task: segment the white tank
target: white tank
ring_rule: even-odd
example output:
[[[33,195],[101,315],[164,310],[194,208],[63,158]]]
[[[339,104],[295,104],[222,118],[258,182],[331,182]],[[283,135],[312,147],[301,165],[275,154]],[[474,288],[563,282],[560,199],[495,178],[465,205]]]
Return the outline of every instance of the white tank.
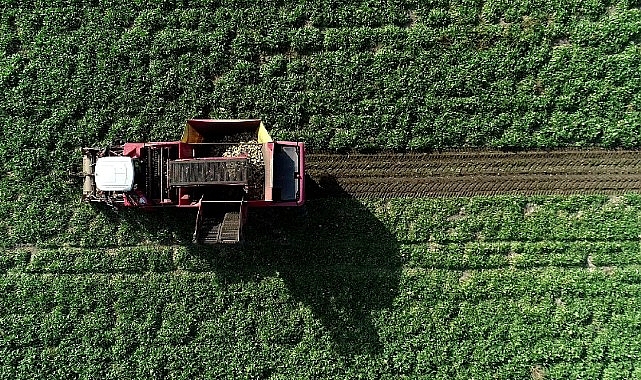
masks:
[[[131,191],[134,183],[134,167],[132,158],[128,157],[114,156],[116,157],[103,157],[98,159],[95,165],[95,184],[98,189],[104,191]]]

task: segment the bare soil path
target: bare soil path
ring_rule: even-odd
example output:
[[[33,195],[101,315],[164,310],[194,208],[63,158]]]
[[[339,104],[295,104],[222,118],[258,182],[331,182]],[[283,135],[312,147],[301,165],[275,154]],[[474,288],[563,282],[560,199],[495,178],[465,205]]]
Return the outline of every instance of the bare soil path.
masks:
[[[529,195],[548,194],[617,194],[632,191],[641,191],[641,151],[573,150],[554,151],[508,152],[484,151],[425,153],[351,154],[308,154],[307,159],[307,171],[312,180],[309,188],[310,198],[318,195],[333,196],[342,195],[360,198],[372,198],[517,194]]]

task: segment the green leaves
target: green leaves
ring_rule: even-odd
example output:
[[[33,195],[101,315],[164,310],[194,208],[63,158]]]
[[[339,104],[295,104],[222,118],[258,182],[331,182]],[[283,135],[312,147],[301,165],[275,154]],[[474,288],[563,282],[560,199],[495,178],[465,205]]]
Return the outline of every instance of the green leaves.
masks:
[[[631,6],[601,2],[564,4],[546,3],[465,2],[424,4],[404,3],[354,3],[315,1],[304,5],[260,7],[250,3],[214,6],[208,1],[190,2],[189,7],[163,2],[142,7],[113,1],[103,9],[81,3],[59,7],[54,4],[31,13],[29,6],[4,8],[2,21],[0,84],[5,87],[0,114],[33,124],[50,126],[49,115],[55,109],[69,109],[72,116],[69,122],[52,127],[59,133],[71,128],[88,129],[81,121],[88,115],[104,114],[96,137],[89,129],[90,143],[127,133],[127,120],[134,117],[154,126],[134,132],[134,139],[156,139],[174,134],[182,119],[195,116],[261,117],[276,128],[276,136],[317,134],[312,118],[373,118],[367,133],[375,143],[357,144],[351,136],[362,139],[358,121],[349,126],[354,132],[330,124],[323,133],[326,138],[311,140],[310,147],[324,149],[334,134],[339,136],[329,148],[366,150],[376,146],[404,149],[430,149],[457,146],[487,146],[516,148],[591,145],[635,147],[636,97],[640,84],[635,73],[639,65],[638,36],[639,12]],[[517,85],[528,77],[534,81],[525,92]],[[290,96],[273,89],[290,88],[298,94]],[[526,115],[537,115],[535,120],[522,125]],[[251,70],[238,68],[250,64]]]
[[[0,251],[0,352],[0,371],[15,378],[41,376],[135,377],[158,376],[288,377],[295,374],[330,377],[390,375],[443,378],[524,377],[542,373],[554,379],[599,374],[628,377],[638,373],[641,274],[639,213],[641,198],[632,194],[626,196],[522,197],[369,200],[325,199],[308,201],[306,220],[292,214],[252,213],[245,247],[198,247],[188,244],[162,245],[167,216],[151,216],[155,230],[132,215],[120,215],[118,223],[98,223],[88,232],[74,231],[65,245],[49,241],[50,248],[30,246]],[[73,216],[74,221],[97,217],[87,210]],[[70,241],[86,247],[69,247]]]
[[[311,225],[279,225],[269,218],[257,227],[271,229],[241,253],[189,248],[193,215],[119,213],[77,205],[80,186],[66,182],[66,171],[77,159],[75,147],[110,144],[115,140],[142,141],[176,139],[186,117],[261,117],[277,138],[305,141],[313,150],[419,150],[472,146],[515,149],[566,146],[640,147],[639,1],[368,1],[316,0],[300,3],[199,0],[195,1],[72,1],[6,1],[0,10],[0,237],[0,378],[136,377],[343,378],[417,377],[440,378],[631,378],[639,373],[639,197],[516,197],[372,201],[326,200],[310,203]]]

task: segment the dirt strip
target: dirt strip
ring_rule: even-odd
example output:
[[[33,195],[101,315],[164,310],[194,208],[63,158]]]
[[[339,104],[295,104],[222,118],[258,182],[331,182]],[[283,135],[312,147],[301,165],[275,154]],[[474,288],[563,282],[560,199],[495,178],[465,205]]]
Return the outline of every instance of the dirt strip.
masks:
[[[641,151],[582,150],[578,151],[538,151],[513,153],[490,151],[428,153],[350,154],[308,154],[307,159],[307,172],[309,176],[308,195],[312,198],[318,196],[350,196],[360,198],[420,197],[431,196],[459,196],[517,194],[529,195],[558,194],[616,194],[633,191],[641,191]]]

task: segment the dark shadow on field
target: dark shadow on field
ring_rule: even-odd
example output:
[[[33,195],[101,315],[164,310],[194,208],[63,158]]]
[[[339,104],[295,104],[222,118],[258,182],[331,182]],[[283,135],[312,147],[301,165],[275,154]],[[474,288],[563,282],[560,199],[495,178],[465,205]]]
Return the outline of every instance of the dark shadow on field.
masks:
[[[278,276],[283,279],[291,295],[297,300],[310,308],[313,314],[321,323],[342,355],[373,354],[381,351],[382,344],[374,322],[376,312],[391,307],[398,291],[401,272],[401,264],[398,242],[385,226],[360,202],[340,192],[335,181],[324,177],[318,183],[308,180],[308,201],[305,207],[300,209],[260,209],[251,211],[245,234],[245,242],[241,247],[191,246],[189,254],[209,261],[210,267],[229,283],[244,281],[255,281],[262,276]]]

